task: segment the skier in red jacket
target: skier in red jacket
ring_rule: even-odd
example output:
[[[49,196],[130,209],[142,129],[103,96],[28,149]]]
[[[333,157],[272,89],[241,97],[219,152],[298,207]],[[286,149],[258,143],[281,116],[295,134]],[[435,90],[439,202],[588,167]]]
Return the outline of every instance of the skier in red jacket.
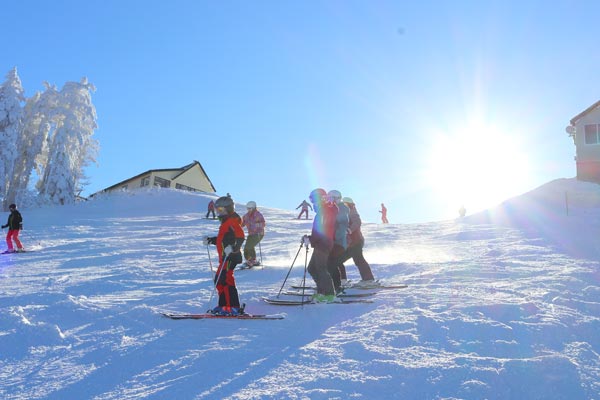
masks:
[[[382,223],[386,224],[390,222],[388,221],[387,216],[387,209],[384,204],[385,203],[381,203],[381,209],[379,212],[383,215],[381,216],[382,220]]]
[[[210,214],[212,213],[212,218],[215,219],[216,219],[215,212],[215,202],[212,200],[208,203],[206,217],[208,219]]]
[[[372,286],[376,288],[377,284],[374,280],[374,277],[372,272],[370,266],[363,256],[364,238],[361,231],[362,222],[353,200],[349,197],[345,197],[341,200],[346,204],[350,211],[349,216],[349,223],[348,246],[345,252],[337,260],[342,281],[347,279],[345,267],[343,263],[349,259],[352,258],[360,273],[361,279],[355,286],[369,287]]]
[[[229,197],[221,197],[214,203],[221,223],[217,237],[206,237],[206,244],[216,244],[219,256],[219,266],[214,280],[219,297],[218,306],[208,312],[220,315],[236,315],[243,314],[243,309],[240,305],[239,297],[234,278],[234,270],[236,266],[242,262],[242,255],[240,250],[245,238],[244,232],[241,226],[242,221],[240,217],[234,210],[234,201]]]

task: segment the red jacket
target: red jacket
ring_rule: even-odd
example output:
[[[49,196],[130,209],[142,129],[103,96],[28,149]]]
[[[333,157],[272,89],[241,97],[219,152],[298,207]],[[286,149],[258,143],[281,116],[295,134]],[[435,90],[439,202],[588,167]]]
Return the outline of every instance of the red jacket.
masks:
[[[222,263],[224,256],[224,248],[230,245],[233,249],[234,252],[238,252],[245,238],[244,232],[241,226],[241,218],[235,211],[234,213],[221,217],[221,223],[217,237],[216,244],[219,255],[219,262]]]
[[[337,205],[327,202],[317,207],[315,207],[316,213],[313,223],[312,231],[310,236],[310,240],[312,247],[325,251],[330,251],[333,247],[335,232],[335,227],[338,210]]]

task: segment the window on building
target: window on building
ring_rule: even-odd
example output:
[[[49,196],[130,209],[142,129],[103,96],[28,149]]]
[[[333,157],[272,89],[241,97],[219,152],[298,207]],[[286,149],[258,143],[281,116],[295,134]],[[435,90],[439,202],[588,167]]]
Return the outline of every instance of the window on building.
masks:
[[[176,184],[176,189],[184,190],[189,191],[196,192],[197,190],[191,187],[177,183]]]
[[[141,183],[141,187],[149,186],[150,184],[150,177],[148,176],[143,178],[142,177]]]
[[[165,188],[169,188],[170,186],[170,182],[169,180],[158,177],[154,177],[154,186],[156,186]]]
[[[588,124],[590,125],[585,125],[585,144],[599,144],[600,142],[600,136],[599,138],[600,130],[600,125],[598,124]]]

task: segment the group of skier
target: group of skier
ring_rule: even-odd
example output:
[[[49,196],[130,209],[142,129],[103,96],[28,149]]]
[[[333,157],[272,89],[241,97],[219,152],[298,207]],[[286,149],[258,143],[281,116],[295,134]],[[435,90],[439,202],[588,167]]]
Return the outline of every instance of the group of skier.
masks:
[[[312,299],[317,302],[336,302],[337,295],[343,292],[347,276],[344,262],[352,258],[360,273],[361,281],[356,284],[363,287],[376,286],[373,274],[369,265],[363,255],[364,238],[361,231],[361,219],[354,202],[350,197],[343,197],[338,190],[332,190],[328,193],[323,189],[319,188],[312,191],[309,196],[312,206],[305,201],[299,206],[302,210],[298,218],[305,212],[308,218],[308,207],[315,212],[311,233],[302,237],[302,244],[314,248],[307,269],[316,285],[316,292]],[[233,199],[229,195],[218,198],[214,204],[209,204],[209,212],[214,209],[221,223],[217,236],[205,238],[205,245],[216,245],[219,257],[219,264],[214,279],[215,287],[219,295],[218,305],[208,312],[219,315],[239,315],[244,313],[235,284],[234,270],[245,258],[247,267],[259,265],[255,248],[263,239],[265,231],[265,220],[253,200],[246,204],[247,213],[241,218],[235,211]],[[247,238],[244,233],[244,226],[248,232]],[[242,255],[242,244],[245,242]]]
[[[313,300],[317,302],[333,302],[344,289],[343,285],[347,279],[344,262],[352,258],[359,271],[362,280],[355,285],[366,287],[376,285],[369,265],[363,255],[364,238],[361,231],[361,220],[353,200],[349,197],[343,197],[338,190],[332,190],[327,193],[323,188],[317,188],[310,193],[309,197],[316,213],[313,222],[311,234],[304,237],[304,243],[312,246],[313,252],[308,265],[308,271],[315,282],[317,288]]]
[[[351,197],[343,197],[337,189],[326,193],[324,189],[319,188],[312,191],[309,196],[312,206],[305,201],[299,206],[302,210],[298,218],[305,212],[308,220],[308,207],[315,212],[311,234],[303,236],[302,243],[307,246],[312,245],[313,252],[307,269],[317,286],[314,302],[334,302],[337,295],[343,291],[343,285],[347,279],[344,262],[352,258],[360,273],[361,280],[357,285],[366,286],[374,284],[374,278],[369,265],[363,255],[364,238],[361,232],[361,218]],[[210,312],[221,315],[238,315],[243,313],[235,283],[234,270],[244,260],[248,268],[260,265],[256,252],[256,247],[264,238],[266,222],[263,215],[257,208],[256,202],[250,200],[246,205],[247,212],[242,218],[235,212],[233,200],[229,194],[209,203],[207,215],[216,214],[221,223],[217,236],[205,237],[205,244],[216,245],[219,258],[219,265],[214,278],[215,287],[219,295],[218,305]],[[9,228],[6,239],[8,249],[4,253],[24,252],[24,248],[18,237],[22,226],[22,217],[15,204],[10,204],[9,209],[10,213],[6,224],[1,228]],[[248,233],[247,238],[244,232],[245,227]],[[18,249],[14,249],[13,240]]]

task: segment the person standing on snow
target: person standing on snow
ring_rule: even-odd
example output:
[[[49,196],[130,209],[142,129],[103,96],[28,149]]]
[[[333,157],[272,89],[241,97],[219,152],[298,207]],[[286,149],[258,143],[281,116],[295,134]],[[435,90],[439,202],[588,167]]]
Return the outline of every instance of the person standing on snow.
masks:
[[[295,209],[301,208],[301,212],[300,213],[296,219],[301,219],[302,214],[305,213],[305,219],[308,219],[309,216],[308,211],[309,206],[312,212],[313,211],[314,211],[311,205],[305,200],[303,200],[303,202]]]
[[[247,212],[242,218],[242,227],[247,227],[248,236],[247,236],[243,251],[247,266],[250,267],[260,265],[260,262],[256,258],[255,246],[263,239],[265,232],[265,220],[262,214],[257,209],[256,201],[249,201],[246,206]]]
[[[209,214],[212,213],[212,218],[215,219],[216,219],[215,212],[215,203],[212,199],[208,204],[208,207],[206,215],[207,220],[209,218]]]
[[[220,315],[236,315],[243,314],[243,309],[240,305],[239,297],[237,289],[235,285],[234,272],[235,267],[242,262],[242,256],[240,250],[245,237],[244,232],[241,226],[241,219],[238,214],[234,212],[234,201],[229,197],[219,197],[215,203],[217,214],[221,223],[217,237],[206,237],[206,244],[212,244],[216,245],[219,256],[219,264],[214,281],[219,297],[218,306],[208,312]]]
[[[9,209],[10,213],[8,217],[7,224],[2,225],[2,229],[8,227],[9,229],[6,237],[6,241],[8,249],[4,253],[24,252],[24,249],[18,237],[19,231],[23,228],[22,223],[22,217],[15,204],[10,204]],[[14,249],[12,241],[14,241],[17,247],[17,250]]]
[[[385,203],[381,203],[381,209],[379,212],[383,215],[381,216],[382,220],[382,223],[385,224],[389,223],[388,219],[387,218],[387,209],[384,204]]]
[[[335,301],[336,296],[332,279],[327,267],[327,263],[329,255],[333,247],[335,230],[335,223],[338,210],[336,205],[326,202],[326,193],[324,189],[318,188],[312,191],[309,196],[310,201],[313,203],[315,214],[312,227],[311,235],[302,237],[304,244],[307,240],[313,248],[313,252],[307,268],[317,287],[317,293],[313,296],[313,300],[317,302],[330,302]]]
[[[328,258],[328,270],[333,282],[336,293],[339,293],[343,291],[338,260],[346,250],[347,246],[347,236],[349,228],[349,209],[342,201],[342,194],[337,190],[330,190],[327,195],[328,201],[338,207],[335,223],[334,242]]]
[[[362,280],[355,285],[363,287],[376,286],[373,274],[369,265],[363,256],[364,238],[361,231],[361,219],[354,202],[350,197],[343,197],[342,202],[348,207],[350,212],[349,216],[350,220],[349,226],[348,245],[347,249],[337,261],[342,281],[347,279],[345,267],[343,263],[351,258],[358,269]]]

